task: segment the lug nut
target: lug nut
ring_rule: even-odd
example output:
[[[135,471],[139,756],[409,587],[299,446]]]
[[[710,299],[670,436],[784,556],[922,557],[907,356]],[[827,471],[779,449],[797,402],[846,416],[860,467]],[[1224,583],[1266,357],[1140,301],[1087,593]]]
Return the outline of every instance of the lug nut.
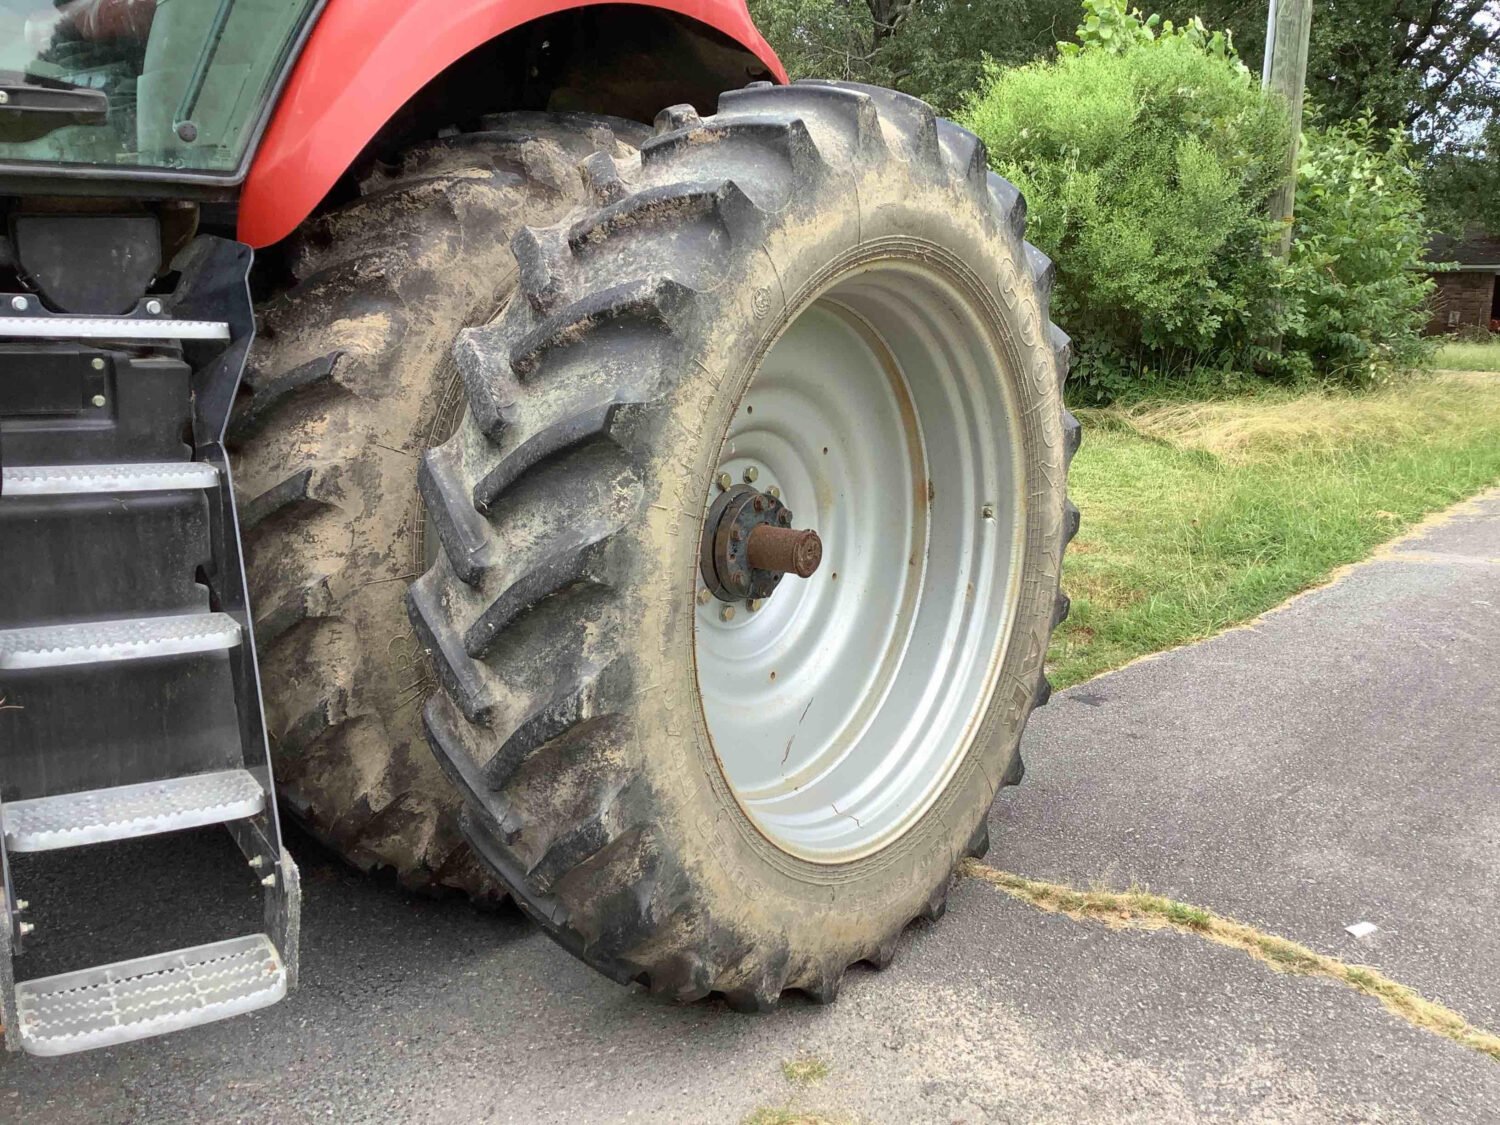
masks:
[[[266,861],[264,856],[258,855],[248,860],[248,866],[253,869],[258,869],[264,866]]]
[[[743,478],[746,483],[754,484],[758,477],[758,470],[755,466],[751,466],[744,469]]]
[[[771,485],[766,491],[772,498],[780,499],[781,495],[781,491],[778,486]]]
[[[716,479],[717,486],[722,491],[727,491],[733,483],[730,474],[726,472],[721,472]]]
[[[264,877],[261,881],[261,884],[266,887],[273,887],[276,882],[276,877],[274,873]]]
[[[105,406],[107,401],[106,397],[101,394],[97,394],[91,397],[91,402],[94,407],[101,408]]]
[[[705,587],[699,590],[696,598],[698,605],[707,605],[712,598],[712,594],[710,590]]]
[[[27,900],[17,898],[15,901],[15,909],[17,913],[22,912],[28,909],[30,904]]]
[[[100,371],[104,370],[105,366],[105,360],[101,357],[96,357],[91,360],[90,366],[93,370]]]
[[[33,933],[35,928],[34,924],[27,922],[20,922],[18,926],[18,931],[20,935],[25,936]]]
[[[747,609],[752,613],[758,612],[762,607],[764,603],[764,599],[751,599],[747,601]]]
[[[727,605],[722,608],[720,615],[722,621],[727,622],[731,621],[735,615],[734,606]]]

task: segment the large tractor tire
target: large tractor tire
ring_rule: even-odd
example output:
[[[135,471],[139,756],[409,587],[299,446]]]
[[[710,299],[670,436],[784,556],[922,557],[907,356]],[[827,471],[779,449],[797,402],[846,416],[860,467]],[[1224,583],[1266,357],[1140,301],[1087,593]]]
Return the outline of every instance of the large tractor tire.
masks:
[[[421,454],[453,433],[463,407],[462,387],[451,355],[460,330],[492,319],[514,291],[516,271],[509,238],[525,222],[552,222],[584,203],[577,162],[592,153],[623,155],[648,131],[635,123],[573,115],[513,114],[491,120],[484,131],[424,144],[363,176],[358,197],[309,221],[293,238],[287,258],[291,279],[257,308],[261,328],[230,430],[275,769],[284,804],[316,835],[361,868],[388,868],[414,889],[446,886],[483,896],[495,889],[457,829],[457,798],[433,759],[421,729],[420,710],[432,686],[430,665],[413,635],[403,602],[410,579],[426,570],[437,550],[417,492]]]
[[[410,590],[410,612],[442,682],[424,709],[436,755],[464,795],[463,832],[517,900],[562,946],[613,978],[684,1000],[719,992],[735,1007],[764,1010],[789,988],[831,1001],[849,964],[887,963],[906,924],[942,913],[954,865],[986,850],[986,815],[999,786],[1020,778],[1018,741],[1030,711],[1047,697],[1043,655],[1068,602],[1057,589],[1063,549],[1077,526],[1064,478],[1079,433],[1061,400],[1069,344],[1047,319],[1051,263],[1023,240],[1023,201],[988,168],[983,144],[915,99],[870,87],[820,83],[729,92],[707,120],[683,106],[664,111],[638,153],[595,152],[581,166],[592,198],[570,215],[515,235],[521,292],[494,323],[464,330],[456,353],[469,407],[455,434],[423,458],[423,493],[444,551]]]

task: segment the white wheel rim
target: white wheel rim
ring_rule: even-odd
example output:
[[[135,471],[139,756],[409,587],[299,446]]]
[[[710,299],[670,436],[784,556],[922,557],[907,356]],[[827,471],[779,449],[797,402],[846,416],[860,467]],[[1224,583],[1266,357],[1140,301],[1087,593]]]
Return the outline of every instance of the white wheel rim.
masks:
[[[768,353],[746,389],[724,441],[717,471],[740,483],[752,469],[756,489],[778,489],[798,528],[816,529],[823,541],[823,564],[809,580],[788,575],[758,609],[710,598],[697,604],[695,639],[698,685],[707,726],[724,776],[741,807],[764,836],[783,851],[817,863],[843,863],[882,850],[907,831],[942,792],[979,734],[1014,617],[1024,522],[1018,417],[996,341],[958,290],[916,266],[885,262],[846,275],[799,314]]]

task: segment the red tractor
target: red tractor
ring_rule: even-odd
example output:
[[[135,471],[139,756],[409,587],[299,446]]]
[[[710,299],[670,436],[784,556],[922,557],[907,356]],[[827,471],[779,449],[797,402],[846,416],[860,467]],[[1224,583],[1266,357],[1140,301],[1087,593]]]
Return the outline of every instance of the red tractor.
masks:
[[[296,980],[298,871],[282,845],[275,802],[356,866],[392,871],[404,886],[512,899],[563,947],[610,977],[685,1001],[719,993],[735,1008],[767,1009],[789,988],[831,1002],[850,963],[885,964],[909,921],[941,914],[954,865],[984,852],[991,799],[1022,774],[1017,742],[1031,709],[1047,699],[1043,654],[1068,601],[1057,589],[1062,553],[1078,522],[1064,485],[1079,429],[1062,405],[1069,343],[1047,318],[1051,263],[1024,240],[1024,204],[973,136],[902,93],[832,81],[790,84],[739,0],[660,0],[634,5],[515,0],[0,0],[0,1010],[9,1047],[55,1055],[183,1028],[276,1002]],[[222,822],[265,894],[265,932],[16,983],[25,942],[63,939],[28,921],[24,872],[10,857]]]

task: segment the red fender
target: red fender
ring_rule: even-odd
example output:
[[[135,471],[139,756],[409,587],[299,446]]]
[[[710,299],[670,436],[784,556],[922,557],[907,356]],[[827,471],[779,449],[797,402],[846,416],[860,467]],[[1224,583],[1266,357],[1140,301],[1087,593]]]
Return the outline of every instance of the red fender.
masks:
[[[287,82],[249,171],[240,197],[238,237],[257,248],[281,240],[309,215],[366,144],[409,98],[456,60],[478,46],[518,26],[556,12],[590,5],[598,0],[329,0]],[[753,24],[744,0],[636,0],[698,20],[729,36],[755,55],[784,83],[787,79],[780,62]]]

